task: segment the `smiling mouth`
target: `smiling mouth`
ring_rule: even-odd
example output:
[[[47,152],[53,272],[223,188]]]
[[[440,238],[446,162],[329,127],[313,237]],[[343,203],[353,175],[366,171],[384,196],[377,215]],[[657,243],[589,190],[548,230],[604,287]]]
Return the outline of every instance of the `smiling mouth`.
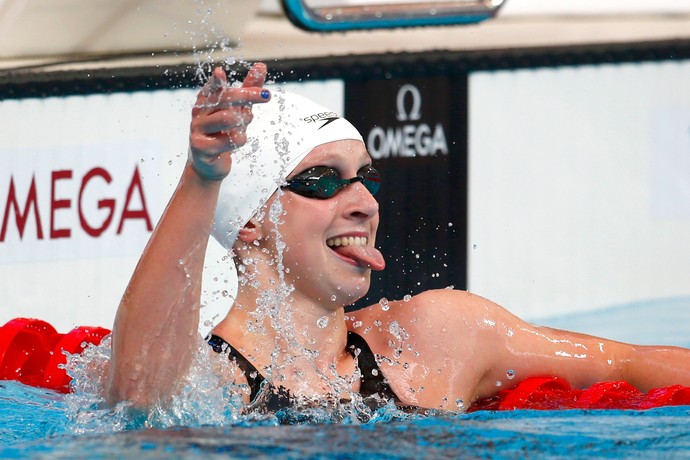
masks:
[[[335,247],[358,246],[365,246],[368,242],[368,238],[364,237],[340,237],[334,238],[326,240],[326,245],[332,248]]]
[[[362,268],[376,270],[382,270],[385,266],[385,262],[379,250],[373,247],[368,245],[369,237],[348,236],[343,237],[329,238],[326,242],[327,246],[344,261]]]

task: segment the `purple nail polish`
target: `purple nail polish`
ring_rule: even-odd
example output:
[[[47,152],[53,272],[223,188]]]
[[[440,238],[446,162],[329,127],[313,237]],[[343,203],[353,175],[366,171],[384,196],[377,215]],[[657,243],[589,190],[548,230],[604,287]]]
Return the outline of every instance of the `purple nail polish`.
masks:
[[[268,99],[270,97],[270,93],[269,91],[264,89],[265,90],[262,90],[260,94],[263,99]]]

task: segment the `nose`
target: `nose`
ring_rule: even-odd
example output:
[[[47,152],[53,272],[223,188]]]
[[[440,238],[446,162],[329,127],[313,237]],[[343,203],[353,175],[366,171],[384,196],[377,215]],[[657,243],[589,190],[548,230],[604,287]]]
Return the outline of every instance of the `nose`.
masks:
[[[378,215],[379,206],[378,202],[361,181],[350,183],[340,194],[346,202],[346,214],[352,218],[363,219],[368,219]]]

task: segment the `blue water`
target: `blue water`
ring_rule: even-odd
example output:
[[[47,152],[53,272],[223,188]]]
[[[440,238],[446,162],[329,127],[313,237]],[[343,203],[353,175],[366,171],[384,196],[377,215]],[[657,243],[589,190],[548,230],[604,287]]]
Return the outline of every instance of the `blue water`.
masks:
[[[355,425],[328,424],[285,426],[251,426],[246,422],[231,426],[183,427],[164,429],[145,429],[87,435],[70,435],[62,396],[13,382],[3,382],[0,394],[0,411],[3,421],[0,431],[0,458],[185,458],[202,455],[206,458],[372,458],[389,459],[426,458],[655,458],[690,458],[690,407],[671,407],[642,411],[540,411],[480,412],[449,417],[414,417],[408,420]]]
[[[660,408],[646,411],[586,411],[578,410],[544,411],[482,412],[450,416],[410,416],[399,414],[367,424],[342,424],[326,423],[280,426],[274,422],[251,420],[241,417],[208,424],[193,423],[185,427],[122,430],[116,425],[92,431],[75,429],[74,400],[50,391],[29,387],[13,381],[0,382],[0,458],[190,458],[284,458],[288,459],[357,458],[393,459],[432,458],[690,458],[690,406]],[[549,325],[568,328],[634,342],[689,345],[690,298],[645,303],[544,321]],[[80,414],[98,418],[97,410]],[[90,425],[81,420],[81,428]]]
[[[547,318],[535,319],[533,322],[543,325],[575,331],[619,341],[644,345],[660,344],[690,347],[690,296],[673,298],[655,299],[603,308],[591,311]]]

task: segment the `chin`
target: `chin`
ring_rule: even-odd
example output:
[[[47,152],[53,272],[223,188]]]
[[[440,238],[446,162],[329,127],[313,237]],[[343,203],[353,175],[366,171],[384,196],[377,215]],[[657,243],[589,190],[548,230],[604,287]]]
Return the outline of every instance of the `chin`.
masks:
[[[369,274],[361,277],[360,282],[348,283],[346,287],[344,282],[340,289],[336,289],[334,293],[337,297],[339,302],[346,306],[355,302],[362,298],[368,293],[370,286],[370,277]]]

